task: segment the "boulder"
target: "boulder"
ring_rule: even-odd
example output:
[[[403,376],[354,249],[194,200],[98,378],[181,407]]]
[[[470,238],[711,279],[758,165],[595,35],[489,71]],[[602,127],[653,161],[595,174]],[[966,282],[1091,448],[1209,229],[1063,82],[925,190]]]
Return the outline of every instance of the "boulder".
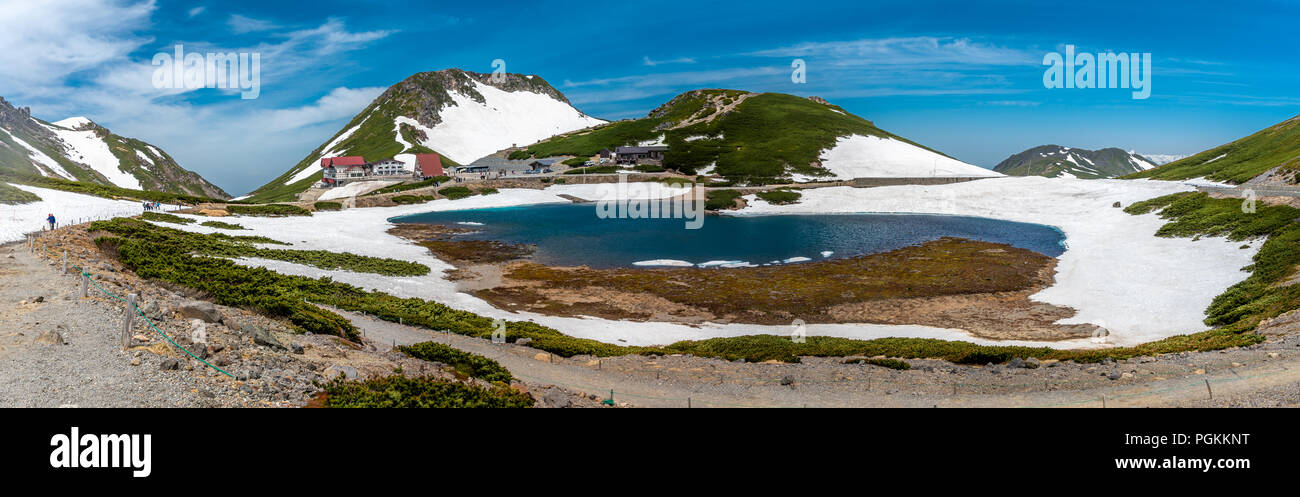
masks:
[[[62,345],[66,343],[62,335],[57,331],[47,331],[40,334],[35,340],[36,343],[39,343],[53,345]]]
[[[1032,357],[1025,360],[1023,367],[1030,369],[1038,369],[1041,365],[1041,360]]]
[[[187,319],[198,319],[212,323],[217,323],[221,321],[221,313],[213,303],[202,301],[192,301],[181,305],[177,310],[180,315]]]
[[[256,326],[252,326],[246,328],[255,344],[282,350],[288,350],[288,348],[276,339],[272,333],[262,328]]]
[[[544,405],[554,408],[567,408],[571,406],[571,401],[567,395],[564,392],[557,388],[552,388],[547,390],[547,391],[543,397]]]
[[[159,368],[164,371],[171,370],[175,370],[179,369],[179,360],[172,358],[167,358],[162,360],[159,364]]]
[[[341,375],[342,375],[349,380],[356,380],[358,377],[358,372],[354,367],[335,364],[326,368],[323,374],[327,379],[334,379]]]

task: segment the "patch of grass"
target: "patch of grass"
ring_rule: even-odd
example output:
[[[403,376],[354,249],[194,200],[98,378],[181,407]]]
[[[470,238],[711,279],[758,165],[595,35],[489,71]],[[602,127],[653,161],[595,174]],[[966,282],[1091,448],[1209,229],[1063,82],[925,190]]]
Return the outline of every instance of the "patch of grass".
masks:
[[[465,352],[446,345],[434,342],[422,342],[407,346],[398,346],[399,351],[413,358],[446,364],[453,367],[456,371],[466,376],[477,378],[490,382],[499,382],[508,384],[514,379],[510,372],[496,361],[480,355]]]
[[[234,230],[243,230],[247,229],[238,224],[227,223],[219,221],[206,221],[200,224],[203,226],[210,227],[219,229]]]
[[[41,201],[41,198],[35,194],[12,186],[0,180],[0,204],[11,205],[16,205]]]
[[[438,194],[452,200],[457,200],[473,196],[475,192],[464,186],[452,186],[444,188],[438,190]]]
[[[301,216],[311,216],[310,211],[294,205],[286,204],[268,204],[264,205],[228,205],[226,210],[232,214],[239,215],[270,217]]]
[[[801,193],[786,189],[781,189],[769,191],[759,192],[755,195],[760,199],[773,204],[779,205],[796,204],[801,197]]]
[[[416,204],[429,202],[436,199],[436,196],[418,195],[398,195],[391,197],[391,201],[400,205]]]
[[[904,361],[886,358],[857,358],[844,361],[844,364],[868,364],[898,370],[911,370],[911,364]]]
[[[164,222],[175,224],[190,224],[195,222],[195,219],[186,218],[167,213],[155,212],[149,211],[151,212],[144,212],[141,216],[142,220]]]
[[[332,408],[525,408],[533,406],[534,401],[531,396],[508,387],[499,385],[488,388],[463,383],[424,377],[410,379],[401,375],[363,381],[333,380],[325,386],[326,396],[325,406]]]
[[[342,204],[338,202],[328,201],[318,201],[313,204],[314,209],[318,211],[338,211],[342,209]]]
[[[742,196],[741,192],[734,190],[709,190],[706,195],[706,210],[722,210],[734,208],[736,199]]]

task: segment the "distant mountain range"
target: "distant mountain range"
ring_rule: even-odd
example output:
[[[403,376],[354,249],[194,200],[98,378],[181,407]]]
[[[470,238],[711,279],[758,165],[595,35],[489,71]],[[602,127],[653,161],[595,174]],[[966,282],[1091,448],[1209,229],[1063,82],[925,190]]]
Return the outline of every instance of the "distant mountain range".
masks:
[[[387,89],[329,140],[287,171],[250,194],[251,201],[289,201],[321,178],[320,158],[353,155],[372,161],[393,157],[411,164],[413,154],[436,152],[443,156],[443,165],[464,164],[513,146],[528,144],[562,133],[607,123],[586,115],[574,108],[565,96],[540,77],[534,75],[478,73],[454,69],[415,74]]]
[[[1236,184],[1265,181],[1281,172],[1289,179],[1285,182],[1294,182],[1295,173],[1300,167],[1300,116],[1297,116],[1240,139],[1161,166],[1157,168],[1132,174],[1129,178],[1148,178],[1168,180],[1182,180],[1200,178]]]
[[[7,181],[22,183],[24,178],[46,177],[116,186],[129,189],[166,192],[212,198],[229,198],[228,194],[199,175],[180,167],[173,158],[159,148],[143,141],[120,136],[84,117],[74,117],[51,123],[31,116],[28,109],[15,107],[0,97],[0,175]]]
[[[1013,176],[1035,176],[1092,179],[1117,177],[1151,169],[1158,166],[1153,159],[1117,148],[1105,148],[1096,151],[1055,145],[1042,145],[1011,156],[995,166],[994,171]]]

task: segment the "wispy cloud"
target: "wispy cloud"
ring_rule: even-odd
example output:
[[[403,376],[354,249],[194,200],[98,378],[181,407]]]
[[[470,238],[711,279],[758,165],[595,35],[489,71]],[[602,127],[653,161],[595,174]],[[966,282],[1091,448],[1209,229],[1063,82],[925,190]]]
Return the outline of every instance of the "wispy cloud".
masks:
[[[896,37],[894,38],[866,39],[847,41],[809,42],[778,48],[750,52],[744,55],[763,57],[797,57],[814,58],[839,65],[927,65],[942,64],[946,66],[961,65],[1009,65],[1034,64],[1041,55],[1026,50],[1004,47],[973,41],[967,38],[918,37]]]
[[[253,18],[237,14],[232,14],[227,21],[227,25],[233,34],[244,34],[254,32],[268,31],[280,28],[279,24],[266,20]]]
[[[649,56],[643,56],[643,64],[647,66],[653,67],[661,65],[674,64],[693,64],[697,61],[693,58],[687,57],[681,57],[672,59],[658,60],[651,59]]]
[[[206,10],[206,6],[199,6],[190,9],[187,13],[187,17],[192,18],[196,17],[201,14]]]

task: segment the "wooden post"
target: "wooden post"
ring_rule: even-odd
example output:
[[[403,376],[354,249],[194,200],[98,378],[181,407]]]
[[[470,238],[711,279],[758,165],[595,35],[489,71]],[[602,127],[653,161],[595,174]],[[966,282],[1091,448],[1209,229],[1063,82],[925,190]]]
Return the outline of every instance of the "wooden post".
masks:
[[[125,309],[126,313],[121,338],[121,343],[124,350],[129,347],[132,327],[134,319],[136,303],[138,296],[134,293],[129,295]]]
[[[62,273],[65,274],[67,273],[67,253],[65,249],[62,253]]]
[[[88,277],[83,271],[81,274],[81,286],[80,284],[81,292],[81,298],[88,298]]]
[[[1212,390],[1207,378],[1206,380],[1205,378],[1205,382],[1207,389],[1208,394],[1209,392],[1209,399],[1211,400],[1213,399],[1213,395]]]

